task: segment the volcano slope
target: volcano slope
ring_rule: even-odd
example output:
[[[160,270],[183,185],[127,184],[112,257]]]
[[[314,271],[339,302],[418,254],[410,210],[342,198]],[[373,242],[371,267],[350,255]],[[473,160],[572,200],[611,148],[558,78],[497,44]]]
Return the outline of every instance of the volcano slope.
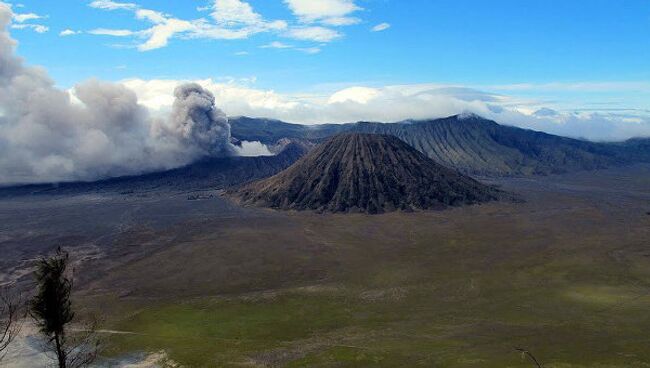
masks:
[[[287,210],[313,210],[321,212],[363,212],[371,214],[404,210],[442,209],[447,207],[486,202],[499,199],[502,195],[499,191],[435,162],[394,136],[371,134],[347,133],[332,137],[286,170],[270,178],[246,185],[229,193],[246,205],[255,205]]]

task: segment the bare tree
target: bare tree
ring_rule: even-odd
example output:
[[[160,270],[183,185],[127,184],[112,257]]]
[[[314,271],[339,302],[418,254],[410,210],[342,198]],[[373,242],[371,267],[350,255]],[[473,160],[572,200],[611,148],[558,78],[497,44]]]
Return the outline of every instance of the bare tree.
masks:
[[[55,256],[39,260],[35,274],[38,286],[38,291],[31,301],[30,306],[30,314],[35,320],[46,342],[45,346],[46,352],[52,353],[60,368],[76,368],[89,366],[97,357],[99,348],[99,342],[96,334],[97,324],[93,323],[85,328],[73,330],[69,327],[75,319],[75,315],[70,297],[73,287],[73,280],[68,271],[69,259],[69,254],[58,247]]]
[[[8,348],[20,331],[21,327],[21,309],[24,310],[22,307],[21,298],[12,296],[8,289],[0,289],[0,361],[5,357]]]
[[[523,357],[527,357],[537,368],[543,368],[543,366],[541,364],[531,352],[525,349],[521,348],[515,348],[515,350],[521,353]]]

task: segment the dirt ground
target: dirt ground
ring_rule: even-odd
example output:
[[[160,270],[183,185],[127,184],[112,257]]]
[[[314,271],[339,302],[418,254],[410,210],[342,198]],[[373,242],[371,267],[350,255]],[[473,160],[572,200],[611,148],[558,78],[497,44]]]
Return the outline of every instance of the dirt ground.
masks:
[[[0,283],[18,281],[18,287],[28,291],[31,286],[30,268],[34,259],[61,245],[70,250],[76,263],[76,303],[83,312],[102,314],[106,329],[133,333],[108,335],[105,354],[109,359],[130,354],[164,352],[164,356],[185,366],[350,366],[528,367],[514,347],[529,349],[548,367],[649,367],[650,284],[650,166],[640,166],[541,178],[491,180],[495,184],[522,197],[523,203],[502,202],[435,212],[395,213],[377,216],[289,213],[239,207],[209,192],[192,201],[187,193],[147,193],[53,197],[23,197],[0,200]]]

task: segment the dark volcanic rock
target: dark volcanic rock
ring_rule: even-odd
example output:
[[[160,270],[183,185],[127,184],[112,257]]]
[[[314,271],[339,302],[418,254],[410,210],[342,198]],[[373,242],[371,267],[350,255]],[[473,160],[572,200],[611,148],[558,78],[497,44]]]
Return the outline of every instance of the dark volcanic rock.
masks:
[[[284,209],[336,212],[354,212],[377,213],[396,210],[427,209],[441,209],[450,206],[479,203],[498,199],[502,193],[471,178],[438,164],[394,136],[367,134],[341,134],[329,139],[286,170],[270,178],[249,184],[230,191],[229,195],[239,199],[242,203]]]

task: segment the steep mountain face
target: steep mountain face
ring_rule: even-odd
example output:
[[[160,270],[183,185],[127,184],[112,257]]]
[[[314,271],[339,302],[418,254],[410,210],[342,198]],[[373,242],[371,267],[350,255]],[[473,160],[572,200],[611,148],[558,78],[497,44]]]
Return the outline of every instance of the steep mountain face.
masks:
[[[619,157],[638,162],[650,162],[650,138],[634,138],[621,143],[609,143],[609,149],[616,151],[619,155]]]
[[[605,146],[595,143],[556,136],[544,133],[506,126],[474,116],[463,118],[456,116],[448,118],[430,121],[383,125],[374,123],[361,123],[353,130],[357,131],[395,135],[436,161],[464,172],[477,175],[518,176],[554,174],[582,170],[591,170],[615,165],[623,162],[614,152],[610,152]]]
[[[261,132],[255,135],[255,140],[276,140],[281,135],[318,141],[326,137],[343,132],[355,132],[394,135],[441,164],[471,175],[500,176],[519,176],[544,175],[610,167],[638,161],[650,161],[650,152],[648,148],[647,140],[632,140],[628,143],[597,143],[561,137],[525,129],[500,125],[492,121],[475,116],[453,116],[448,118],[423,121],[408,121],[390,124],[365,122],[350,124],[309,127],[267,120],[263,121]],[[255,119],[236,120],[232,121],[233,135],[241,139],[253,140],[246,135],[255,130]]]
[[[228,193],[245,204],[264,206],[278,209],[297,210],[310,210],[332,212],[363,212],[371,214],[397,210],[426,209],[440,209],[450,206],[479,203],[498,199],[502,193],[494,189],[435,162],[395,137],[385,135],[348,133],[334,136],[319,146],[286,170],[270,178],[249,184]]]
[[[53,194],[95,192],[125,192],[159,190],[176,190],[180,191],[210,189],[220,189],[271,176],[287,168],[306,153],[308,148],[304,144],[296,143],[286,143],[280,153],[275,156],[255,157],[232,157],[206,158],[189,165],[175,169],[142,175],[121,177],[93,182],[81,182],[54,184],[31,185],[7,188],[0,188],[0,197],[31,194]]]

